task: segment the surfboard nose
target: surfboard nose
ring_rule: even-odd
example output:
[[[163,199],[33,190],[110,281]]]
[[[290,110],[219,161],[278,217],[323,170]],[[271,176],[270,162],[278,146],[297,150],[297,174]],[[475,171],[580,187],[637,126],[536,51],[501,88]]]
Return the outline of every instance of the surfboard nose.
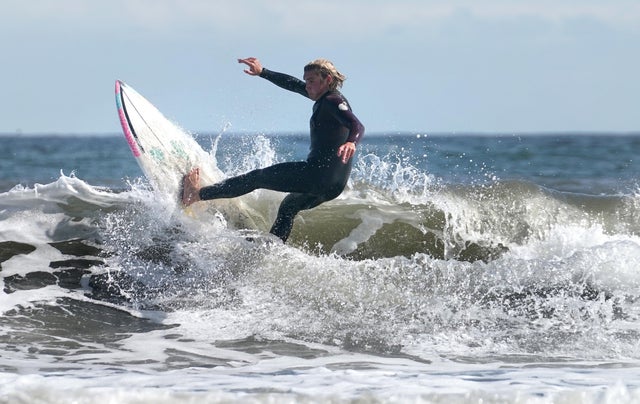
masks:
[[[121,90],[122,89],[127,87],[126,83],[120,80],[116,80],[115,83],[115,87],[116,93],[119,93]]]

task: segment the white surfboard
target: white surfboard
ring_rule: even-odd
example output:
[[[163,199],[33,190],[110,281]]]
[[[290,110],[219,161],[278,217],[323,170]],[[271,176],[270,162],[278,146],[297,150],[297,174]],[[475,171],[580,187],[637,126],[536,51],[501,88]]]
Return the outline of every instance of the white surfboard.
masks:
[[[212,177],[221,178],[222,173],[212,173],[205,168],[210,157],[190,135],[169,120],[153,105],[131,87],[120,81],[116,81],[116,101],[118,113],[124,134],[132,152],[143,172],[155,189],[163,194],[173,197],[178,201],[181,197],[182,177],[194,167],[201,167],[201,174],[204,181],[212,182]]]
[[[116,101],[117,108],[124,135],[135,158],[154,189],[161,194],[169,197],[181,206],[182,177],[194,167],[200,167],[201,184],[206,185],[212,184],[223,179],[224,175],[215,165],[212,156],[205,152],[192,136],[165,117],[155,106],[132,88],[123,82],[118,80],[115,85]],[[237,198],[229,200],[219,200],[215,202],[216,209],[224,214],[227,219],[236,227],[253,229],[267,226],[263,216]]]

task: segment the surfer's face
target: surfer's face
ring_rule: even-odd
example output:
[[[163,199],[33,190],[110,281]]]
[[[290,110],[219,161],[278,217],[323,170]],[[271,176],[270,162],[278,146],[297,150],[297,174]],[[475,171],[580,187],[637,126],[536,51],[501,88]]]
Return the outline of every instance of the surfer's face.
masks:
[[[303,77],[306,84],[306,90],[309,96],[313,101],[317,100],[329,90],[332,79],[331,76],[324,77],[316,71],[309,71],[305,72]]]

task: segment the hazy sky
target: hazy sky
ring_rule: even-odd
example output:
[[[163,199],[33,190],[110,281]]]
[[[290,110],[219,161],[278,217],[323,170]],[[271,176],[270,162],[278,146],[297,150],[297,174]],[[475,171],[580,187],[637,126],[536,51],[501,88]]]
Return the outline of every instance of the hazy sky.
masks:
[[[412,131],[423,133],[458,132],[640,131],[640,0],[463,0],[457,1],[397,0],[1,0],[0,41],[3,94],[0,98],[0,133],[118,133],[120,129],[115,108],[114,83],[117,78],[130,84],[182,127],[194,132],[218,132],[229,122],[232,131],[251,132],[307,131],[312,102],[298,95],[281,90],[262,79],[245,75],[236,61],[237,57],[258,56],[266,67],[301,77],[304,64],[318,57],[330,58],[347,77],[343,91],[370,133]]]

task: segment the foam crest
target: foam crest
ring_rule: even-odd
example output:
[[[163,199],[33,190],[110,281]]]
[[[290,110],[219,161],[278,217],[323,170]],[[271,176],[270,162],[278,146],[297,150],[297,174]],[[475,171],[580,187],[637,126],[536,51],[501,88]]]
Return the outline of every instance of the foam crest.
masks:
[[[59,178],[54,182],[47,184],[35,184],[33,188],[29,188],[19,185],[7,192],[0,194],[0,203],[3,208],[11,207],[19,210],[38,209],[44,202],[48,206],[52,206],[57,203],[62,204],[68,204],[73,201],[80,201],[89,203],[91,205],[101,207],[107,207],[117,203],[129,202],[131,199],[129,194],[122,194],[110,192],[108,189],[92,186],[78,178],[73,174],[67,176],[61,172]]]

